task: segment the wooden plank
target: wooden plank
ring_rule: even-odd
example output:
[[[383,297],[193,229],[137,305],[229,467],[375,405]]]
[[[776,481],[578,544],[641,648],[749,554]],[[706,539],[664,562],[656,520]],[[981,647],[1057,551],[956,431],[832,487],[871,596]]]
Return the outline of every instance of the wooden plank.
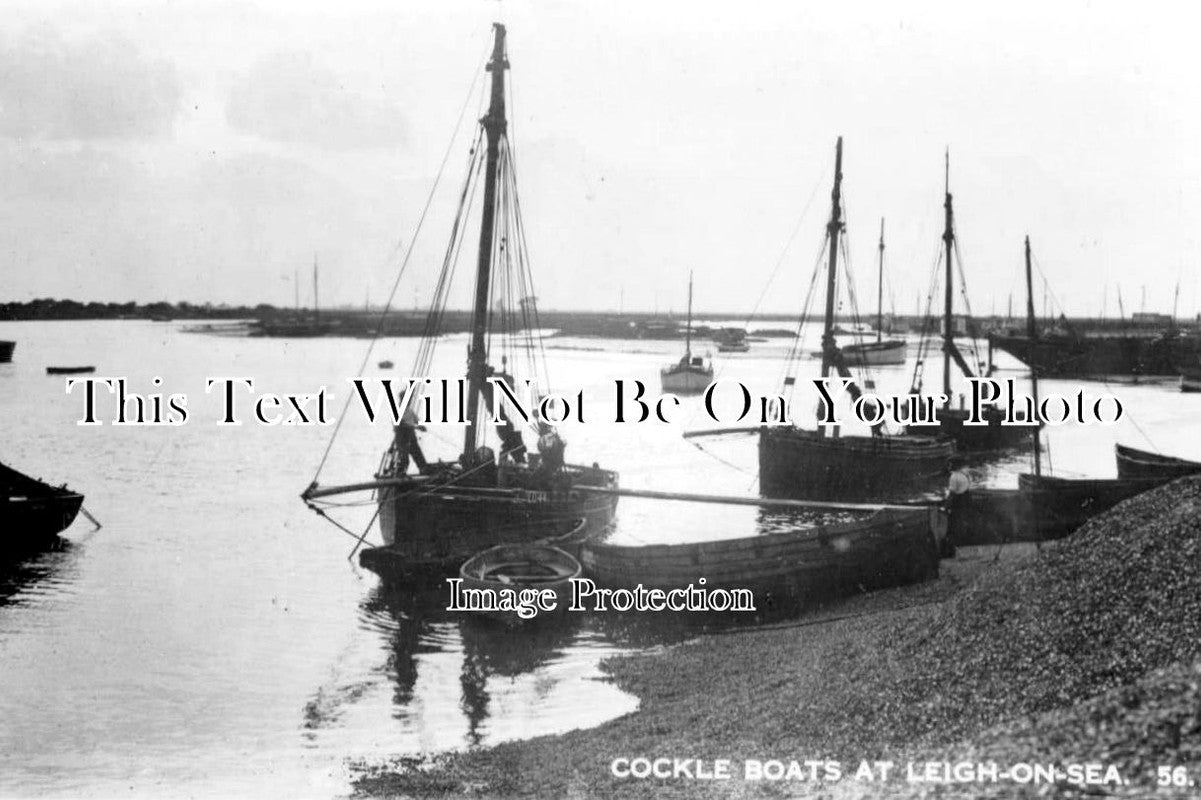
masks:
[[[776,498],[760,498],[630,489],[582,486],[572,487],[577,491],[636,498],[748,506],[844,511],[874,512],[888,510],[913,512],[926,510],[926,506],[912,506],[888,504],[864,504],[810,501]]]

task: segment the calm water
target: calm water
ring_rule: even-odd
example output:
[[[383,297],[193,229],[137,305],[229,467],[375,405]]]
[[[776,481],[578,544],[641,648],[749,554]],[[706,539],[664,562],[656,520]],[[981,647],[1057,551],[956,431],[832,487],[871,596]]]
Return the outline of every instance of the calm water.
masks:
[[[280,341],[189,334],[177,322],[0,323],[0,338],[17,339],[16,363],[0,366],[0,417],[6,421],[3,460],[28,473],[83,490],[87,509],[105,526],[97,532],[82,516],[67,533],[68,545],[0,574],[0,795],[98,796],[336,796],[347,792],[350,761],[478,746],[599,723],[637,708],[637,701],[603,680],[600,659],[672,639],[671,630],[592,617],[563,626],[511,632],[440,611],[441,595],[390,595],[347,560],[353,541],[306,509],[297,496],[312,479],[331,428],[218,426],[218,402],[203,390],[207,376],[249,376],[263,392],[311,392],[328,385],[338,414],[368,343],[342,339]],[[626,487],[754,494],[755,437],[739,436],[705,442],[704,452],[679,438],[682,429],[714,426],[689,399],[676,426],[610,425],[613,378],[641,379],[657,391],[659,367],[679,355],[680,343],[554,340],[546,353],[556,389],[585,390],[588,425],[564,425],[569,457],[618,469]],[[1065,427],[1051,431],[1049,457],[1056,474],[1113,476],[1113,441],[1145,446],[1148,438],[1166,452],[1201,459],[1201,424],[1193,420],[1201,398],[1161,387],[1089,386],[1091,394],[1115,391],[1133,419],[1113,428]],[[64,379],[43,374],[52,364],[96,364],[97,376],[128,377],[131,391],[187,394],[191,419],[181,427],[79,427],[84,397],[64,393]],[[617,537],[629,543],[725,538],[755,531],[756,510],[622,499]],[[351,411],[320,479],[325,484],[369,479],[390,432]],[[768,393],[778,384],[786,344],[755,343],[750,354],[715,355],[720,373]],[[370,354],[368,376],[385,357],[402,369],[411,362],[415,341],[385,340]],[[466,341],[451,336],[440,346],[436,372],[454,377],[462,365]],[[1018,455],[976,473],[996,485],[1012,484],[1028,458]],[[333,516],[355,531],[367,524],[373,509],[350,498]],[[908,384],[907,368],[876,368],[880,391],[902,391]],[[434,454],[451,455],[459,445],[455,429],[431,432]],[[1049,381],[1043,392],[1075,392],[1076,386]],[[101,396],[101,418],[112,419],[113,402]],[[926,385],[939,381],[935,365]]]

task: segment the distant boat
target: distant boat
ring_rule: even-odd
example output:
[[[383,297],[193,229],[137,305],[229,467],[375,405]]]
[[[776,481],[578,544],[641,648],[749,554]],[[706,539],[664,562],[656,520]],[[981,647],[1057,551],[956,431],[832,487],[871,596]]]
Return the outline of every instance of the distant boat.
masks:
[[[11,362],[16,343],[15,341],[0,340],[0,363],[6,363]]]
[[[394,363],[390,360],[383,360],[378,363],[378,367],[382,369],[390,369],[394,367]]]
[[[841,347],[844,358],[852,364],[871,365],[887,365],[904,364],[907,356],[907,343],[902,339],[883,339],[883,317],[882,296],[885,245],[884,240],[884,221],[882,217],[878,250],[879,254],[876,333],[876,341],[857,342]]]
[[[706,577],[707,587],[745,588],[800,597],[839,593],[854,588],[870,588],[916,582],[938,575],[940,545],[936,531],[945,531],[945,519],[937,508],[890,509],[864,514],[862,518],[731,539],[684,544],[660,544],[630,546],[585,542],[580,558],[589,576],[604,586],[636,586],[669,589],[684,587],[699,577]]]
[[[1189,393],[1201,393],[1201,367],[1185,366],[1181,368],[1181,382],[1180,387],[1182,392]]]
[[[82,507],[83,495],[61,487],[55,487],[29,477],[0,463],[0,552],[9,555],[35,551],[51,544],[57,535],[71,525]]]
[[[553,590],[557,596],[556,612],[564,612],[571,601],[573,579],[579,578],[583,572],[580,562],[566,551],[549,545],[532,543],[501,545],[489,548],[468,559],[460,568],[463,589],[482,589],[494,592],[505,590]],[[521,621],[516,612],[493,612],[489,615],[514,622]]]
[[[1201,473],[1201,463],[1180,458],[1171,457],[1118,444],[1114,446],[1119,478],[1136,478],[1161,477],[1171,479]]]
[[[693,356],[691,352],[692,305],[693,284],[692,276],[690,272],[688,299],[688,319],[686,333],[686,350],[684,355],[678,362],[661,369],[661,382],[663,391],[682,394],[699,393],[705,390],[713,380],[714,371],[711,364],[707,363],[703,357]]]
[[[311,318],[304,318],[297,302],[295,317],[282,319],[261,319],[255,324],[253,335],[280,338],[307,338],[325,336],[335,331],[338,327],[338,320],[322,320],[319,308],[319,268],[316,253],[313,262],[313,286],[314,300]]]
[[[713,339],[717,342],[717,348],[719,352],[728,353],[748,352],[750,348],[745,329],[739,328],[723,328],[717,332]]]
[[[95,372],[95,367],[90,365],[85,366],[50,366],[46,367],[46,374],[51,375],[88,374]]]

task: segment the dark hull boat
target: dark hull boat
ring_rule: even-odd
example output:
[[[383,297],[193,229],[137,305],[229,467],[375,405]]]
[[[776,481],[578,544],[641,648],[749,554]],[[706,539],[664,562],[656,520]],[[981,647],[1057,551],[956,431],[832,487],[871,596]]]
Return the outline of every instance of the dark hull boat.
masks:
[[[95,366],[48,366],[46,369],[46,374],[51,375],[90,374],[95,372]]]
[[[417,419],[421,391],[405,397],[391,446],[371,482],[335,487],[310,486],[302,496],[316,511],[319,498],[368,489],[374,490],[382,545],[363,551],[359,562],[388,581],[422,582],[453,577],[466,559],[486,548],[507,544],[520,544],[573,531],[584,520],[583,536],[607,526],[613,517],[618,497],[586,489],[616,490],[617,473],[597,467],[565,464],[565,446],[554,427],[536,412],[520,419],[494,395],[494,382],[504,380],[510,392],[519,386],[507,372],[509,357],[529,370],[524,376],[536,387],[549,386],[541,340],[527,333],[539,327],[532,280],[506,122],[505,75],[508,65],[504,25],[497,25],[488,70],[491,74],[491,99],[470,155],[457,218],[411,375],[429,375],[456,263],[467,232],[462,220],[477,218],[473,202],[478,199],[479,237],[467,368],[462,448],[455,460],[427,460],[418,432],[424,430]],[[502,354],[499,371],[489,360],[493,346]],[[537,443],[528,447],[523,436],[531,435]]]
[[[80,511],[84,496],[63,487],[55,487],[29,477],[0,463],[0,551],[5,555],[21,554],[39,550],[53,543],[61,532],[70,526]]]
[[[759,443],[760,490],[767,497],[825,500],[901,499],[943,488],[956,449],[950,439],[929,437],[846,436],[842,437],[824,436],[815,431],[782,427],[761,429]]]
[[[855,343],[840,347],[844,357],[851,365],[889,365],[904,364],[907,356],[907,343],[903,340],[888,339],[882,341]]]
[[[950,516],[949,539],[953,545],[972,545],[1046,541],[1066,537],[1089,520],[1129,498],[1163,485],[1172,479],[1167,477],[1158,478],[1116,479],[1062,478],[1021,474],[1018,489],[973,489],[950,498],[946,505]]]
[[[935,410],[936,425],[911,424],[907,426],[907,432],[929,435],[941,433],[954,441],[959,452],[966,454],[975,453],[984,453],[1015,448],[1030,443],[1037,433],[1031,426],[1003,425],[1004,413],[994,407],[986,408],[983,415],[986,425],[965,425],[970,413],[964,409],[944,407]]]
[[[11,362],[16,345],[16,341],[0,340],[0,363],[6,363]]]
[[[1193,366],[1181,366],[1181,391],[1187,393],[1201,393],[1201,367]]]
[[[837,501],[901,497],[940,486],[948,474],[955,444],[944,437],[887,436],[879,426],[868,435],[838,435],[835,428],[821,428],[814,431],[790,427],[761,427],[759,435],[759,480],[761,493],[768,497]],[[850,362],[835,341],[834,321],[836,302],[839,243],[843,228],[841,191],[842,169],[842,137],[837,142],[831,214],[826,231],[828,258],[820,378],[827,379],[833,371],[839,378],[848,379],[847,391],[856,401],[863,396],[860,387],[851,379]]]
[[[1122,335],[1101,335],[1043,334],[1032,339],[1029,335],[994,335],[989,338],[993,347],[1010,354],[1036,371],[1040,377],[1067,378],[1122,379],[1181,375],[1180,364],[1196,360],[1199,350],[1197,340],[1170,334]]]
[[[1158,478],[1171,479],[1201,473],[1201,463],[1184,459],[1162,455],[1118,444],[1114,447],[1119,478],[1133,479],[1146,478]]]
[[[627,546],[588,542],[583,546],[580,558],[588,575],[602,586],[678,589],[706,578],[705,588],[747,589],[792,597],[815,597],[924,580],[938,574],[940,538],[945,529],[945,519],[938,509],[887,509],[864,515],[861,519],[735,539],[671,545]]]

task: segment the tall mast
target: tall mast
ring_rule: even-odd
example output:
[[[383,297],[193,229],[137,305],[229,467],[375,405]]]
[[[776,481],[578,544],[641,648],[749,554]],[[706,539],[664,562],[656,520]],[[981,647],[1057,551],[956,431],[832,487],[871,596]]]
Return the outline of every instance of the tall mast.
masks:
[[[829,244],[829,254],[824,325],[822,340],[822,354],[821,377],[826,378],[833,363],[836,347],[833,331],[837,285],[837,258],[840,233],[842,229],[841,210],[841,190],[842,136],[837,139],[831,216],[827,229]]]
[[[314,311],[314,322],[319,322],[319,307],[318,284],[318,260],[316,252],[314,255],[313,270]]]
[[[943,237],[945,252],[945,269],[946,273],[944,305],[943,366],[943,393],[948,398],[946,404],[950,404],[951,389],[950,366],[954,345],[953,338],[953,268],[952,253],[954,244],[952,196],[949,190],[949,148],[945,157],[945,225]]]
[[[1031,260],[1031,252],[1029,236],[1025,240],[1025,264],[1027,291],[1027,334],[1031,353],[1037,346],[1037,328],[1035,322]],[[1041,462],[1039,442],[1039,426],[1035,424],[1033,436],[1034,448],[1034,467],[1036,476],[1041,475]],[[1030,372],[1033,405],[1037,412],[1039,406],[1037,372],[1035,367],[1031,365]]]
[[[885,221],[882,216],[881,223],[879,245],[878,292],[877,303],[878,307],[877,322],[877,343],[882,342],[882,293],[883,277],[884,255],[885,246],[884,241],[884,225]]]
[[[691,334],[692,310],[693,288],[693,274],[691,270],[690,273],[688,299],[687,325],[686,332],[686,356],[691,364],[691,354],[690,350]]]
[[[464,434],[463,464],[469,463],[474,453],[479,416],[479,401],[487,376],[486,336],[488,324],[488,302],[495,221],[496,191],[500,144],[506,133],[504,74],[509,65],[505,55],[505,26],[494,22],[494,44],[491,58],[485,69],[491,73],[491,93],[489,110],[481,120],[487,139],[484,191],[477,265],[476,288],[472,322],[472,337],[468,358],[467,378],[468,382],[467,407],[468,426]]]

